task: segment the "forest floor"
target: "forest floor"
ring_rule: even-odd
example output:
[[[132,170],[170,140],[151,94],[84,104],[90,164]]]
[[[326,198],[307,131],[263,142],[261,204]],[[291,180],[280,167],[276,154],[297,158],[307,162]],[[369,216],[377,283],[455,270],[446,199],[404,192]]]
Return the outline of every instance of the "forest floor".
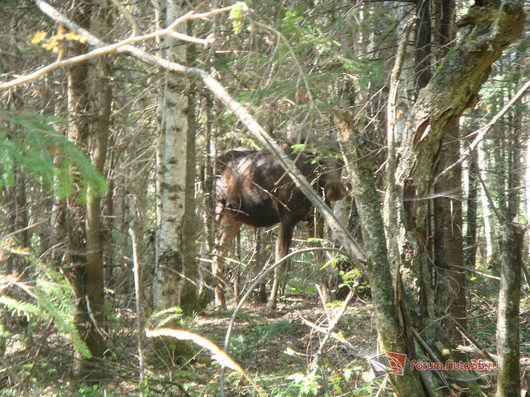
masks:
[[[354,297],[335,329],[336,334],[346,337],[355,347],[355,352],[331,337],[326,344],[320,359],[320,370],[312,377],[307,375],[310,363],[324,336],[323,332],[340,307],[341,301],[326,308],[314,298],[292,295],[278,303],[278,308],[272,312],[263,306],[248,304],[242,308],[235,321],[228,353],[269,396],[327,395],[332,396],[372,395],[373,383],[369,363],[355,356],[374,356],[376,337],[371,305]],[[139,371],[137,351],[136,313],[121,302],[112,311],[107,332],[109,350],[106,358],[100,364],[102,385],[78,385],[72,377],[75,362],[72,344],[67,336],[57,333],[52,323],[45,324],[28,321],[23,317],[11,317],[6,324],[10,330],[0,367],[0,396],[120,396],[139,395]],[[186,341],[186,360],[178,356],[175,360],[160,352],[165,349],[153,339],[145,339],[145,396],[217,396],[222,367],[212,359],[209,351],[202,349]],[[232,312],[228,310],[224,312],[207,312],[185,321],[182,327],[211,340],[222,347]],[[257,396],[256,389],[240,374],[228,369],[225,375],[225,397]]]
[[[355,350],[346,346],[335,338],[329,338],[322,351],[319,364],[327,370],[317,371],[315,377],[308,376],[308,369],[324,337],[328,326],[340,309],[341,303],[325,307],[314,300],[310,302],[306,296],[289,296],[280,303],[274,313],[261,306],[246,306],[237,318],[230,340],[229,354],[271,395],[285,396],[315,393],[314,395],[325,395],[322,388],[330,388],[326,395],[371,395],[371,393],[361,394],[362,389],[368,392],[372,376],[369,364],[358,356],[374,356],[376,352],[376,336],[371,304],[364,301],[354,299],[334,329],[335,335],[347,337]],[[199,316],[195,319],[196,331],[223,346],[231,312]],[[227,383],[227,396],[251,396],[251,386],[241,387],[241,376],[231,376]],[[218,366],[209,366],[210,378],[216,389],[219,375]]]
[[[308,375],[311,363],[323,340],[325,331],[340,309],[341,301],[324,307],[316,298],[302,295],[289,295],[279,302],[277,310],[270,312],[263,306],[250,303],[242,308],[234,324],[228,353],[269,397],[312,396],[391,396],[390,387],[383,376],[375,378],[367,358],[376,355],[376,336],[372,305],[359,297],[352,300],[334,330],[336,338],[330,338],[322,349],[318,369],[313,376]],[[52,325],[8,324],[26,330],[9,339],[0,367],[0,396],[120,396],[139,395],[140,382],[137,350],[136,313],[123,301],[116,305],[109,320],[110,324],[107,334],[109,343],[108,355],[102,363],[102,385],[79,385],[73,381],[72,374],[74,363],[72,345],[66,336],[58,334]],[[175,359],[161,353],[166,345],[161,345],[152,338],[145,341],[145,365],[144,396],[218,396],[221,366],[212,359],[210,352],[187,341],[186,358],[179,357]],[[206,312],[185,321],[181,327],[211,340],[219,346],[223,346],[232,310],[221,312]],[[225,397],[243,397],[258,396],[257,389],[239,373],[227,369],[224,379]],[[494,317],[476,320],[472,327],[487,351],[494,352],[495,328]],[[528,341],[523,338],[522,343],[524,369],[529,370]],[[495,378],[486,374],[484,389],[487,395],[493,391]],[[338,340],[341,336],[348,340],[349,346]],[[528,325],[528,319],[522,319],[522,326]]]

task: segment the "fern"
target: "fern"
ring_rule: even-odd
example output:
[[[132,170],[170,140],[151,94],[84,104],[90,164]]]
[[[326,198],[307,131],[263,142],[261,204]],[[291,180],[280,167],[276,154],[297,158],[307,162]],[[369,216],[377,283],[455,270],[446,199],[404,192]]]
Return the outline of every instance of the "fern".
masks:
[[[0,296],[0,304],[6,307],[13,312],[18,315],[24,314],[25,316],[30,317],[33,315],[37,315],[41,312],[38,306],[27,302],[23,302],[5,295],[2,296]]]
[[[26,292],[33,301],[25,301],[5,295],[0,296],[0,305],[17,314],[22,314],[37,321],[43,322],[47,322],[51,321],[58,332],[69,335],[74,346],[81,354],[84,358],[90,358],[91,354],[88,348],[82,339],[75,325],[75,315],[77,310],[75,297],[70,285],[61,273],[51,268],[36,258],[25,253],[25,257],[36,272],[36,278],[33,286],[19,282],[11,283]],[[10,251],[14,253],[18,253],[15,249]]]
[[[164,309],[153,314],[150,318],[149,322],[158,328],[162,328],[163,327],[170,323],[175,322],[179,324],[182,321],[183,313],[182,309],[179,307],[172,307],[167,309]]]
[[[88,190],[94,196],[104,194],[107,188],[104,178],[100,175],[87,156],[75,145],[55,130],[50,121],[57,123],[65,123],[63,119],[46,117],[30,113],[18,111],[7,111],[0,109],[0,187],[13,184],[16,168],[21,167],[36,180],[51,188],[58,197],[67,197],[75,192],[76,186],[83,194],[79,197],[84,198]]]

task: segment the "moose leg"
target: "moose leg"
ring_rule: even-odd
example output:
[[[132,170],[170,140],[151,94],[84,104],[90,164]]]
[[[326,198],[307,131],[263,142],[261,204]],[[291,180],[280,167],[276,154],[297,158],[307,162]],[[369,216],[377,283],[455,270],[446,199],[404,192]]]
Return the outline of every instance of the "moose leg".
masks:
[[[282,220],[280,224],[280,229],[276,244],[276,262],[278,261],[287,255],[292,239],[294,227],[295,225],[291,222]],[[276,303],[279,286],[285,276],[286,263],[285,262],[275,268],[274,279],[269,300],[267,304],[267,308],[272,309],[276,308]]]
[[[221,223],[221,228],[219,238],[219,244],[214,255],[212,266],[212,271],[214,279],[214,284],[215,306],[222,309],[226,308],[225,295],[225,289],[226,283],[224,275],[224,258],[229,252],[234,238],[239,231],[241,224],[239,223]]]

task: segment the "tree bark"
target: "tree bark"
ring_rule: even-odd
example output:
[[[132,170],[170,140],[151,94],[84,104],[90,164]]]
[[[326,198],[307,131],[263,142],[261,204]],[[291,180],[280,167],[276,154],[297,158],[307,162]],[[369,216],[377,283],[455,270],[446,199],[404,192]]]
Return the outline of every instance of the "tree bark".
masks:
[[[338,120],[339,130],[346,131],[346,136],[351,136],[351,149],[347,153],[352,153],[347,162],[354,192],[356,207],[359,215],[365,250],[367,258],[366,262],[368,277],[371,285],[378,340],[383,352],[392,352],[406,354],[409,360],[415,357],[414,344],[401,284],[395,280],[391,273],[383,219],[380,209],[379,197],[375,187],[372,172],[374,168],[363,151],[362,146],[356,137],[352,115],[348,112],[334,111]],[[389,375],[395,392],[399,396],[427,396],[431,394],[417,372],[411,372],[406,364],[403,376]]]
[[[466,231],[464,240],[465,244],[464,249],[464,263],[466,267],[474,268],[476,264],[477,242],[477,219],[478,197],[478,170],[476,153],[471,153],[471,154],[467,161],[466,180],[467,180],[466,215]]]
[[[524,25],[524,11],[520,2],[502,3],[498,1],[492,1],[485,7],[481,7],[483,13],[480,19],[473,19],[473,25],[468,34],[447,53],[434,73],[428,85],[422,89],[407,121],[398,155],[398,163],[396,179],[404,198],[407,229],[408,249],[412,250],[411,254],[414,271],[419,284],[430,285],[428,264],[430,260],[428,243],[429,235],[429,207],[427,198],[432,196],[435,179],[435,167],[440,155],[440,148],[450,125],[456,121],[467,107],[489,75],[492,63],[498,59],[504,49],[519,36]],[[432,316],[435,311],[428,307],[422,307],[432,301],[432,296],[421,294],[419,300],[420,314],[425,315],[428,311]]]
[[[496,397],[512,397],[520,395],[520,368],[519,359],[520,355],[519,332],[519,312],[521,280],[523,241],[524,231],[520,226],[508,222],[504,226],[501,249],[501,280],[499,294],[497,329],[497,350],[499,366],[497,381],[497,388]]]
[[[193,125],[189,125],[193,118],[190,100],[186,92],[188,88],[187,82],[167,72],[162,96],[160,109],[161,117],[161,132],[158,150],[159,163],[158,167],[160,211],[160,219],[156,269],[153,290],[154,307],[158,309],[166,309],[177,306],[193,311],[197,302],[195,288],[187,288],[195,282],[196,266],[195,250],[194,181],[194,168],[195,154]],[[164,41],[166,59],[177,62],[186,60],[186,46],[169,36]],[[165,20],[167,26],[185,12],[178,3],[167,1],[165,12]]]
[[[103,283],[103,267],[100,255],[101,242],[99,234],[99,211],[97,207],[100,202],[95,198],[88,198],[87,207],[83,207],[79,187],[75,194],[66,200],[66,215],[65,220],[67,239],[67,252],[65,256],[71,268],[70,277],[77,301],[76,323],[81,336],[92,354],[90,359],[79,357],[76,370],[79,378],[90,382],[98,380],[97,360],[103,357],[105,343],[101,333],[101,329],[103,325],[104,296]],[[90,88],[90,63],[80,63],[71,66],[68,71],[68,139],[87,153],[92,122],[90,103],[92,98]],[[77,6],[73,18],[78,24],[86,28],[90,27],[90,18],[92,11],[91,3],[84,3]],[[85,49],[83,44],[76,42],[69,42],[71,55],[81,55]]]
[[[483,255],[483,261],[488,264],[494,261],[497,256],[496,231],[496,223],[493,209],[490,200],[491,196],[489,188],[490,182],[487,158],[486,154],[487,150],[486,141],[481,141],[477,148],[478,172],[480,180],[480,197],[484,230],[485,248],[485,255]]]
[[[440,293],[436,294],[438,310],[441,316],[448,313],[454,318],[459,319],[461,325],[466,327],[466,303],[465,274],[462,269],[464,262],[462,224],[462,166],[458,164],[442,177],[434,186],[433,219],[433,249],[435,270],[437,275],[435,289]],[[454,1],[447,1],[434,0],[432,12],[434,22],[433,30],[433,58],[439,63],[451,48],[455,36],[454,28],[455,6]],[[455,117],[453,121],[447,125],[440,151],[436,169],[437,173],[457,162],[460,156],[460,132],[459,117]],[[442,323],[452,345],[456,346],[462,342],[462,338],[453,321],[449,320]]]
[[[431,77],[431,28],[430,5],[430,0],[416,0],[416,27],[415,50],[414,54],[415,62],[415,89],[417,95],[421,89],[427,85]]]
[[[462,179],[460,166],[456,166],[435,185],[434,192],[434,242],[434,264],[436,268],[436,297],[439,315],[449,314],[459,321],[460,325],[466,327],[466,305],[465,274],[462,268],[464,261],[462,226],[462,206],[461,193]],[[441,171],[458,160],[460,155],[459,140],[459,128],[458,123],[454,122],[447,128],[446,135],[441,151],[437,169]],[[462,337],[452,320],[442,321],[443,327],[453,347],[462,342]]]

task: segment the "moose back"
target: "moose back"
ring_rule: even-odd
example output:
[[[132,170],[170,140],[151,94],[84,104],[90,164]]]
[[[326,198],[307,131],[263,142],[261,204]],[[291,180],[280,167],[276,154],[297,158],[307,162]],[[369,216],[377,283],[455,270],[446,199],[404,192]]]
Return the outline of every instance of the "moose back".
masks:
[[[215,304],[219,307],[225,307],[224,289],[225,285],[223,259],[228,253],[234,238],[243,224],[255,227],[265,227],[280,223],[279,232],[276,243],[276,262],[287,255],[292,239],[294,227],[299,221],[312,221],[312,205],[296,185],[272,154],[266,151],[251,151],[243,149],[232,149],[221,154],[217,160],[216,197],[216,219],[220,226],[218,248],[213,261],[213,273],[215,280]],[[327,202],[341,200],[344,196],[344,188],[340,181],[341,169],[339,162],[333,156],[320,158],[319,153],[292,153],[287,145],[284,149],[294,161],[299,170]],[[285,263],[276,268],[271,292],[267,306],[274,309],[281,279],[285,271]]]

